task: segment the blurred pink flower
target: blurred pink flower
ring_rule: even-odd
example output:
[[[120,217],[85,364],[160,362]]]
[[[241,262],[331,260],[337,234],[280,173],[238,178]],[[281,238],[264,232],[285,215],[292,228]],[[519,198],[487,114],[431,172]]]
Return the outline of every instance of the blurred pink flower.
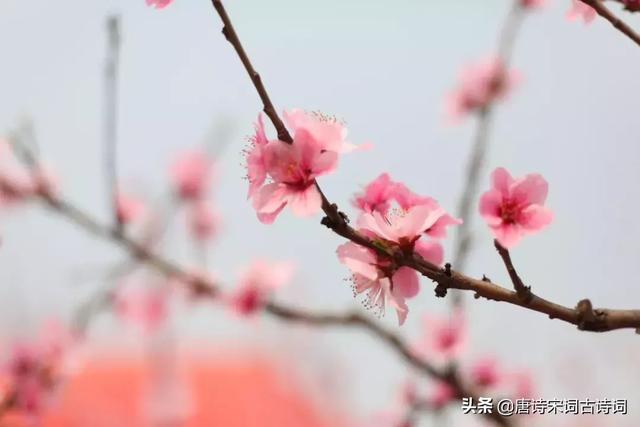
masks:
[[[30,173],[18,160],[15,156],[12,146],[8,140],[0,138],[0,206],[9,206],[21,202],[34,195],[35,191],[34,180]]]
[[[188,207],[187,215],[188,227],[191,234],[194,238],[200,241],[205,241],[211,239],[215,234],[217,230],[219,222],[219,218],[212,208],[210,204],[203,201],[199,201]]]
[[[441,244],[435,241],[429,240],[423,240],[421,239],[415,242],[414,251],[424,258],[426,260],[436,265],[441,265],[443,261],[444,257],[444,252],[443,248]]]
[[[492,187],[480,197],[479,211],[489,226],[498,242],[505,247],[510,247],[517,243],[522,236],[542,229],[552,221],[553,215],[551,211],[543,206],[547,196],[548,185],[545,179],[539,174],[530,174],[518,179],[513,179],[505,168],[496,168],[491,175]]]
[[[163,288],[163,284],[159,283],[143,284],[126,282],[121,284],[115,295],[114,306],[115,312],[125,321],[137,327],[144,333],[150,333],[154,332],[163,324],[169,313],[168,290]]]
[[[145,205],[141,200],[122,192],[118,192],[115,197],[116,199],[116,213],[117,219],[120,224],[128,224],[140,218],[145,211]]]
[[[433,386],[428,394],[427,401],[436,409],[440,409],[447,405],[451,401],[455,398],[455,391],[447,382],[437,381]]]
[[[456,309],[452,313],[442,317],[425,314],[423,317],[423,334],[422,339],[416,344],[416,350],[421,354],[431,357],[437,356],[449,360],[458,356],[464,347],[466,339],[466,328],[463,311]]]
[[[528,9],[539,8],[545,5],[546,4],[546,0],[520,0],[520,3],[522,7]]]
[[[594,20],[597,14],[595,10],[590,6],[579,0],[571,0],[572,2],[571,7],[567,13],[566,18],[571,21],[582,18],[584,22],[588,24]]]
[[[203,198],[208,190],[209,181],[211,178],[211,160],[204,151],[195,150],[183,152],[177,155],[170,168],[170,173],[173,186],[175,191],[182,200],[189,201],[194,201]]]
[[[530,372],[526,371],[517,371],[505,375],[505,379],[511,386],[511,395],[513,399],[529,399],[534,398],[534,385],[533,378]]]
[[[59,186],[59,179],[50,167],[43,165],[37,165],[31,173],[32,187],[34,193],[44,197],[53,196],[58,192]]]
[[[64,363],[68,353],[74,341],[69,331],[64,328],[56,322],[46,322],[38,337],[31,341],[17,342],[11,349],[7,360],[3,363],[0,375],[4,377],[7,383],[5,391],[14,397],[12,409],[16,409],[30,416],[38,416],[53,396],[57,386],[65,372]]]
[[[322,202],[320,193],[316,186],[315,179],[319,176],[332,172],[337,166],[339,154],[359,148],[345,141],[346,131],[343,125],[336,120],[319,114],[310,114],[300,110],[293,110],[284,113],[284,118],[292,132],[294,142],[290,144],[275,139],[267,143],[260,120],[256,126],[256,132],[247,159],[247,173],[250,183],[249,192],[259,219],[264,223],[271,223],[288,203],[295,215],[302,216],[312,215],[320,210]],[[272,182],[262,185],[267,177],[271,178]]]
[[[458,86],[448,97],[446,103],[447,115],[454,121],[471,112],[483,109],[492,103],[502,99],[511,91],[519,79],[519,74],[512,70],[507,70],[501,59],[493,56],[477,63],[470,64],[464,67],[459,80]]]
[[[147,5],[150,6],[160,9],[165,7],[169,5],[174,0],[145,0]]]
[[[248,267],[241,272],[240,279],[236,288],[228,297],[228,303],[235,312],[242,315],[251,315],[263,307],[272,291],[284,285],[291,280],[294,270],[294,265],[289,262],[274,262],[258,259],[252,262]]]
[[[492,387],[497,385],[503,377],[503,374],[497,361],[494,357],[487,357],[478,360],[473,363],[470,368],[470,378],[478,387]]]

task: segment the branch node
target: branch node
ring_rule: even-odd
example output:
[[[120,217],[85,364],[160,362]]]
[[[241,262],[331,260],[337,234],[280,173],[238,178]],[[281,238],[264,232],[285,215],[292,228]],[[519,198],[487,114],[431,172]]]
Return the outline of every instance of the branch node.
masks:
[[[490,278],[489,278],[485,275],[483,273],[482,279],[480,279],[484,282],[492,283]]]
[[[590,299],[583,299],[578,302],[575,309],[577,312],[577,325],[579,330],[596,331],[603,331],[608,329],[606,322],[607,313],[601,310],[594,309]]]
[[[435,287],[435,293],[436,297],[440,298],[444,298],[447,294],[448,289],[447,288],[446,286],[440,283]]]
[[[512,262],[509,251],[496,239],[494,241],[494,245],[504,263],[518,297],[523,303],[528,304],[530,303],[534,296],[531,290],[531,287],[525,285],[519,276]]]
[[[444,267],[444,272],[447,277],[452,277],[451,263],[446,263]]]

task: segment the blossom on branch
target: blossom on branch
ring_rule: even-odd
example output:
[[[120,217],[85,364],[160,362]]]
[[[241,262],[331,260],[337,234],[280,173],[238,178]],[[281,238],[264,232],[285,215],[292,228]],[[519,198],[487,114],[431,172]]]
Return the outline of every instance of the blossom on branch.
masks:
[[[13,345],[7,358],[3,362],[0,371],[0,377],[6,385],[6,394],[11,396],[9,409],[14,409],[27,416],[33,418],[41,414],[54,395],[61,380],[67,372],[70,351],[74,341],[70,332],[57,323],[47,322],[36,339],[18,342]]]
[[[423,317],[423,335],[421,341],[418,342],[415,348],[417,352],[429,357],[436,357],[448,361],[459,356],[466,342],[466,328],[464,316],[462,310],[456,308],[452,313],[442,317],[426,314]]]
[[[403,251],[415,252],[431,263],[438,265],[443,262],[443,247],[437,242],[425,237],[440,238],[446,236],[446,227],[462,222],[451,216],[431,197],[417,195],[402,183],[393,181],[388,174],[384,173],[365,186],[361,193],[356,194],[352,204],[363,212],[357,222],[358,231],[379,245],[388,249],[396,248]],[[419,290],[419,278],[415,271],[407,267],[397,265],[389,258],[378,254],[372,249],[360,246],[352,242],[348,242],[338,247],[337,251],[338,259],[352,271],[350,281],[355,295],[366,294],[364,301],[365,308],[372,309],[379,315],[383,315],[388,302],[396,311],[400,326],[405,322],[408,312],[406,299],[416,296]]]
[[[218,229],[220,221],[219,217],[210,204],[204,201],[199,201],[189,205],[187,212],[187,225],[192,237],[199,241],[206,241],[214,237]]]
[[[172,3],[173,0],[145,0],[147,5],[159,9],[163,8],[167,6]]]
[[[170,167],[170,174],[173,187],[175,192],[181,200],[189,202],[200,200],[205,197],[209,187],[209,182],[211,178],[211,166],[212,162],[205,152],[198,150],[191,150],[180,153],[175,159]]]
[[[520,4],[523,8],[528,9],[540,8],[546,4],[546,0],[520,0]]]
[[[123,192],[118,192],[115,197],[116,215],[119,224],[125,225],[137,220],[142,216],[146,209],[144,203],[139,199]]]
[[[165,284],[159,283],[122,283],[117,291],[114,300],[114,309],[121,319],[131,324],[140,329],[143,333],[148,334],[154,332],[159,329],[168,316],[169,312],[168,290],[161,287]]]
[[[450,93],[446,101],[446,110],[449,117],[454,121],[469,113],[483,110],[491,104],[506,97],[520,79],[519,74],[513,70],[508,70],[502,60],[497,57],[491,57],[464,67],[460,76],[457,89]]]
[[[370,213],[377,212],[384,216],[388,214],[394,203],[400,211],[405,212],[414,207],[420,205],[424,205],[428,206],[435,211],[440,209],[438,202],[431,197],[418,195],[412,192],[405,184],[398,182],[394,182],[387,173],[383,173],[364,187],[363,192],[356,194],[352,202],[355,207],[366,213]],[[442,238],[446,236],[446,226],[462,224],[462,220],[455,218],[443,211],[435,223],[424,232],[433,238]]]
[[[587,24],[593,21],[597,14],[596,10],[590,6],[580,0],[571,0],[572,2],[571,7],[567,13],[566,18],[571,21],[576,20],[580,18]]]
[[[270,294],[274,290],[284,285],[291,280],[294,270],[294,265],[290,262],[274,262],[257,259],[242,271],[240,277],[237,287],[227,298],[230,307],[237,313],[241,315],[250,315],[255,313],[265,305]]]
[[[247,177],[249,181],[249,196],[260,221],[267,224],[272,223],[285,206],[289,205],[296,216],[309,216],[320,211],[322,203],[321,195],[316,183],[316,178],[334,171],[337,166],[339,154],[361,148],[346,141],[346,128],[334,118],[318,113],[309,113],[299,110],[292,110],[284,113],[284,118],[293,136],[293,144],[276,139],[268,141],[260,116],[256,125],[256,132],[247,151]],[[270,183],[264,184],[268,178]]]
[[[491,189],[480,196],[479,207],[480,213],[487,223],[495,237],[501,245],[508,248],[516,244],[523,236],[540,230],[550,223],[553,218],[552,211],[544,206],[548,191],[548,185],[545,179],[539,174],[530,174],[518,179],[513,178],[505,168],[496,168],[491,175]]]

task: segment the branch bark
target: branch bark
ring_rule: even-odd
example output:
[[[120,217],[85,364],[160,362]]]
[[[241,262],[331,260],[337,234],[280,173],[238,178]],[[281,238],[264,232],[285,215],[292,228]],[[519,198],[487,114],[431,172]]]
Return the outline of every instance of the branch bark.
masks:
[[[615,28],[622,33],[637,45],[640,46],[640,34],[637,33],[627,24],[610,11],[604,4],[602,0],[579,0],[592,7],[597,13],[599,15],[606,20]]]

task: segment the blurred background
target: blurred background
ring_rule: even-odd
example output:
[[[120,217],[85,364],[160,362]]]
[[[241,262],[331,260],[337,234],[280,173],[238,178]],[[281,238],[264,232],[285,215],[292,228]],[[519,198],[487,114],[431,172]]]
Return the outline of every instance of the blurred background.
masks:
[[[222,217],[221,232],[206,250],[211,270],[226,283],[233,283],[240,268],[256,256],[296,261],[297,267],[294,283],[278,292],[275,299],[300,307],[335,311],[360,307],[344,279],[350,274],[333,253],[342,240],[317,224],[321,218],[301,219],[286,210],[271,227],[260,223],[246,198],[242,152],[261,105],[233,50],[220,34],[221,25],[209,1],[179,0],[161,12],[146,6],[143,0],[82,1],[4,0],[0,1],[0,131],[9,132],[24,116],[33,119],[43,159],[56,170],[63,195],[102,219],[109,219],[108,190],[104,184],[102,139],[107,15],[119,14],[122,27],[118,139],[119,178],[155,203],[168,199],[167,168],[177,151],[209,144],[219,148],[211,197]],[[454,212],[476,123],[473,117],[455,126],[445,124],[443,102],[464,64],[494,53],[500,28],[510,6],[510,0],[292,1],[229,0],[225,3],[240,36],[279,110],[293,107],[326,112],[346,121],[352,142],[373,142],[374,150],[344,156],[337,172],[320,180],[327,195],[350,213],[348,202],[355,191],[385,170],[417,192],[435,197],[447,209]],[[639,254],[640,230],[637,219],[640,173],[636,94],[639,90],[640,51],[628,40],[600,19],[589,26],[564,20],[570,1],[556,0],[526,18],[512,62],[523,74],[523,83],[498,108],[481,189],[488,187],[488,171],[505,165],[515,176],[538,171],[551,183],[548,204],[556,214],[549,228],[525,240],[511,252],[521,275],[542,297],[570,306],[586,296],[600,307],[639,308],[640,292],[634,273]],[[157,345],[194,370],[201,366],[217,386],[224,390],[243,381],[283,390],[280,403],[306,395],[293,405],[305,413],[305,425],[349,425],[391,405],[404,379],[415,376],[391,351],[362,331],[346,329],[308,329],[269,318],[239,319],[219,305],[174,306],[170,323],[159,336],[142,340],[109,313],[97,317],[90,327],[90,353],[111,359],[112,369],[135,369]],[[470,336],[464,358],[495,355],[507,366],[532,371],[537,395],[546,398],[629,398],[629,416],[608,417],[598,425],[638,426],[640,340],[630,330],[601,334],[577,332],[574,327],[506,304],[467,300]],[[35,205],[2,212],[0,262],[0,343],[35,331],[44,318],[70,319],[72,310],[105,285],[105,275],[125,254]],[[475,217],[476,241],[466,273],[506,284],[508,279],[485,226]],[[410,302],[408,323],[398,330],[393,312],[382,321],[409,340],[421,337],[423,313],[447,313],[449,301],[434,298],[431,282],[423,281],[422,293]],[[167,233],[163,251],[186,266],[198,264],[179,213]],[[481,422],[452,410],[447,424],[471,426]],[[572,421],[548,416],[531,420],[531,425],[568,425]],[[258,373],[248,381],[220,374],[234,370]],[[195,397],[187,395],[170,400],[184,402],[177,410],[188,411]],[[260,425],[235,421],[207,421],[200,425]],[[628,23],[639,24],[637,15],[623,14]]]

